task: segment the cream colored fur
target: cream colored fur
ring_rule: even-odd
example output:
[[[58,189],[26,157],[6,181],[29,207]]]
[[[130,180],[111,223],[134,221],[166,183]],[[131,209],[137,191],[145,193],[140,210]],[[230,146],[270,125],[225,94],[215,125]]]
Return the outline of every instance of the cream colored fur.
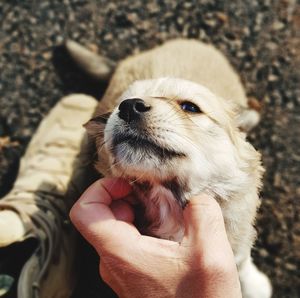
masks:
[[[262,168],[259,154],[245,139],[245,135],[240,131],[239,126],[247,130],[257,123],[259,119],[257,113],[248,109],[245,93],[238,77],[223,55],[213,47],[194,40],[174,40],[154,49],[126,59],[120,63],[111,79],[108,89],[99,105],[96,116],[112,112],[105,127],[92,120],[87,125],[88,132],[96,138],[99,158],[97,169],[105,175],[123,176],[132,181],[146,209],[145,215],[151,223],[148,229],[149,233],[156,236],[180,241],[183,235],[182,216],[182,207],[171,190],[164,186],[165,181],[176,180],[182,187],[179,194],[186,200],[202,192],[210,193],[217,199],[222,208],[228,237],[235,255],[237,265],[241,273],[241,279],[244,297],[271,297],[271,288],[268,279],[255,268],[250,258],[250,252],[255,236],[254,223],[257,209],[259,205],[258,191],[261,183]],[[150,136],[160,146],[184,153],[185,157],[163,161],[155,156],[149,157],[144,152],[125,143],[118,145],[113,154],[111,149],[114,134],[125,129],[123,120],[118,117],[118,106],[121,101],[130,98],[141,98],[152,108],[145,117],[146,125],[143,133]],[[180,109],[179,104],[183,100],[191,101],[200,107],[202,114],[188,114]],[[138,185],[145,182],[152,186],[146,193]],[[257,289],[258,284],[263,290]]]

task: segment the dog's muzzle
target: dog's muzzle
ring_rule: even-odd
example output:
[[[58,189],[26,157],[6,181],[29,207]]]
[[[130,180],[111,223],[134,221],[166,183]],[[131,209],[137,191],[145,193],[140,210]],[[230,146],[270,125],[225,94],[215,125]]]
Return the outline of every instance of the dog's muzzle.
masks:
[[[159,158],[161,161],[170,159],[176,157],[182,157],[186,156],[182,152],[178,152],[158,142],[155,136],[147,130],[147,119],[150,115],[151,106],[143,100],[139,98],[130,98],[132,99],[127,99],[121,102],[118,108],[118,117],[125,122],[121,130],[119,125],[114,129],[112,141],[112,146],[111,150],[114,155],[119,157],[126,158],[128,163],[137,163],[137,158],[140,159],[142,155],[146,159],[153,157]]]

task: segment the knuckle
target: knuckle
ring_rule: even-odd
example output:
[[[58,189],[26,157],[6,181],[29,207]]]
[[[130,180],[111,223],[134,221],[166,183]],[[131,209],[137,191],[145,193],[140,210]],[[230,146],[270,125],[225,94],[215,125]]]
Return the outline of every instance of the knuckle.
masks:
[[[99,273],[103,281],[108,284],[110,283],[110,279],[108,271],[106,267],[103,262],[100,262],[99,269]]]
[[[78,217],[79,213],[80,213],[78,204],[77,204],[73,205],[73,206],[69,212],[69,216],[72,222],[75,223],[78,221]]]
[[[192,262],[194,269],[195,269],[199,272],[201,272],[207,276],[215,277],[219,277],[221,276],[225,278],[226,277],[233,274],[237,269],[236,268],[235,263],[232,263],[230,259],[227,257],[223,255],[215,256],[217,255],[208,255],[207,253],[201,252],[198,251],[193,254]]]
[[[229,262],[226,259],[214,258],[205,261],[204,269],[205,271],[208,275],[213,276],[217,278],[227,278],[227,277],[232,275],[236,269],[234,265]]]

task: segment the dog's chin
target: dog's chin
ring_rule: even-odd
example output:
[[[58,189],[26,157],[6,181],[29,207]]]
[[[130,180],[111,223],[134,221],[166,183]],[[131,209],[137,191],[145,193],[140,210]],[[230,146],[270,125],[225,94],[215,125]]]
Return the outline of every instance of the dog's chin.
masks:
[[[150,139],[136,136],[133,137],[125,134],[123,135],[118,135],[113,138],[111,149],[111,153],[116,166],[114,167],[117,171],[122,172],[122,175],[148,178],[150,177],[154,178],[155,176],[158,178],[167,175],[164,170],[165,169],[170,168],[170,163],[175,162],[177,158],[182,158],[186,155],[181,152],[165,147]]]

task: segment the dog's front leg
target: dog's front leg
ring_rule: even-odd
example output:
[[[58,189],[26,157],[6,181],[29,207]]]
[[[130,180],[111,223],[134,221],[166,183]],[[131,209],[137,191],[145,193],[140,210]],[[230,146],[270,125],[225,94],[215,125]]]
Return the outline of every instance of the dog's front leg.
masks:
[[[253,262],[250,256],[240,265],[239,269],[239,273],[242,290],[243,298],[267,298],[271,297],[272,293],[272,289],[271,284],[267,276],[260,271]]]

